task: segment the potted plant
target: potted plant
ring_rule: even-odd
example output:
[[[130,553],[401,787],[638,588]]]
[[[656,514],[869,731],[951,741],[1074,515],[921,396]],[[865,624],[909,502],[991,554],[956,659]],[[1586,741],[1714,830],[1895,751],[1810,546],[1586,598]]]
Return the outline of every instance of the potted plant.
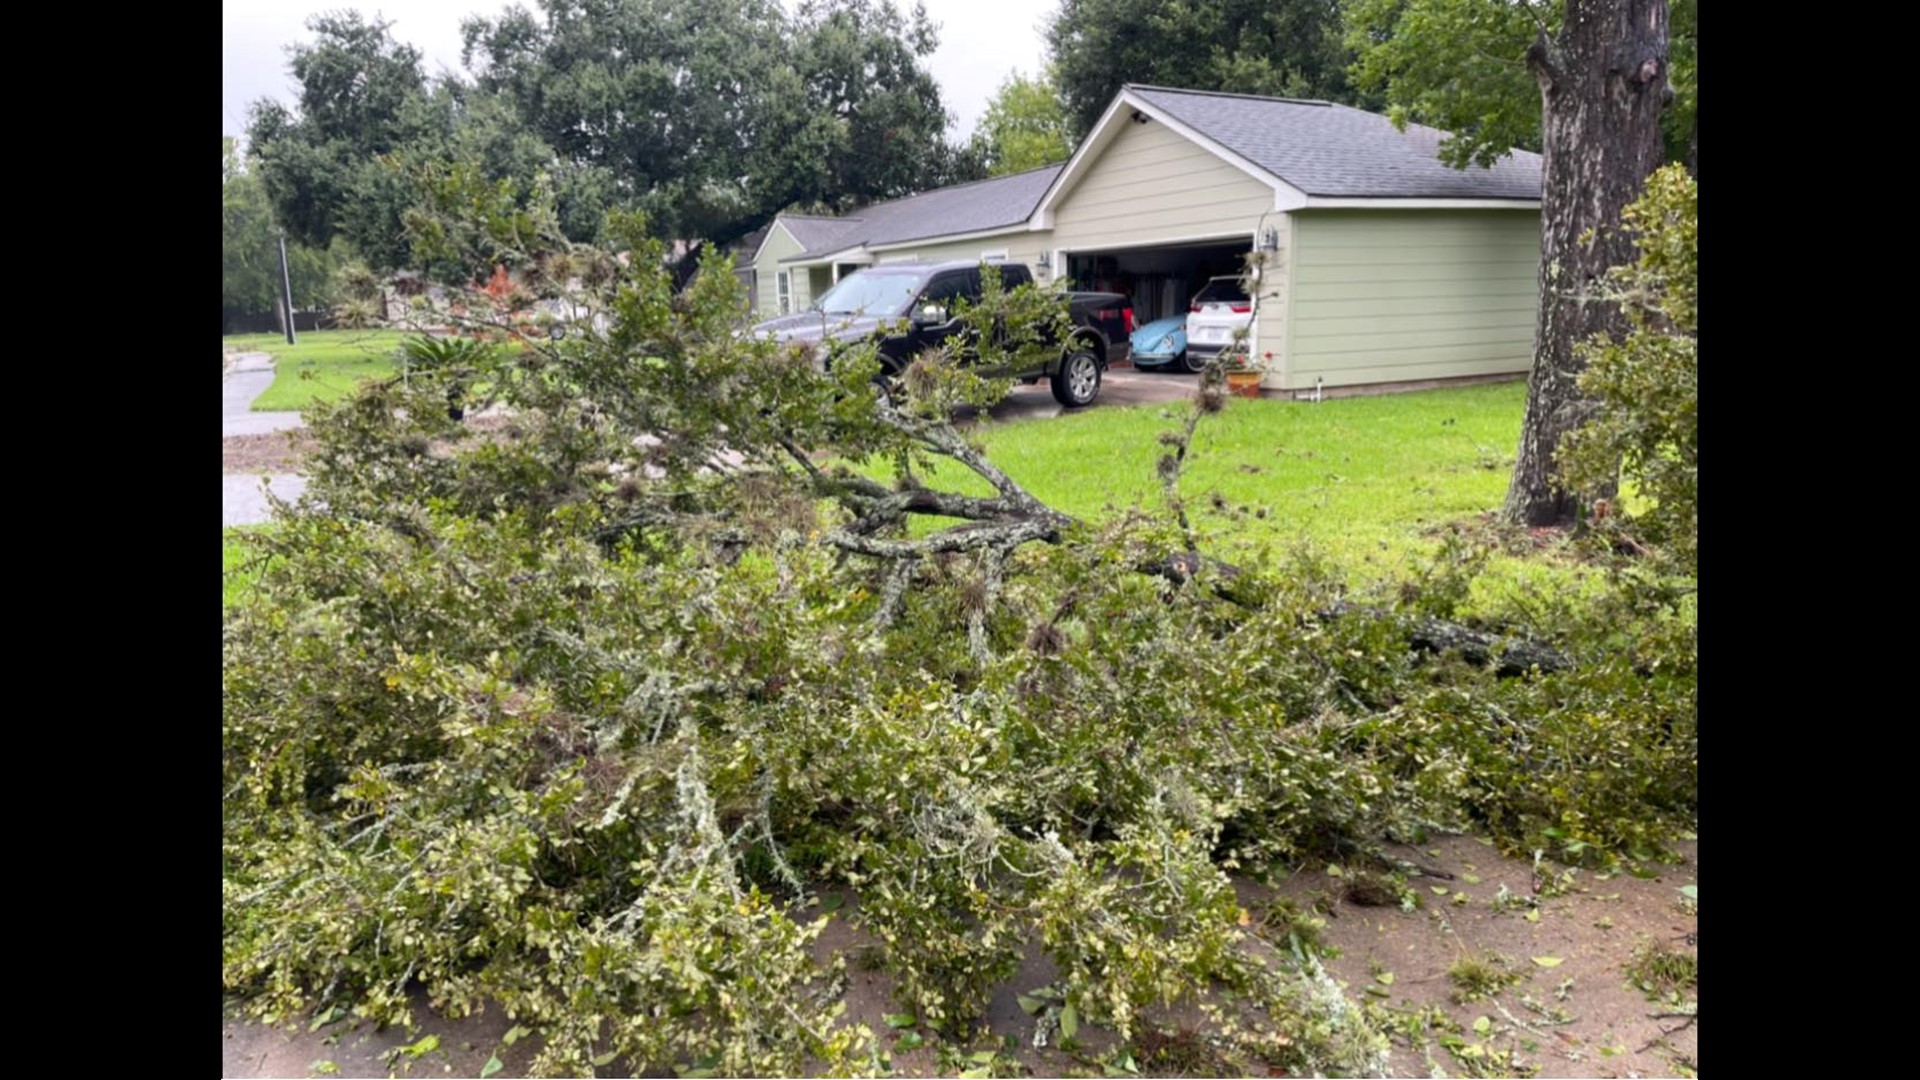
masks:
[[[1228,391],[1235,396],[1257,399],[1260,395],[1264,372],[1261,365],[1252,358],[1248,352],[1244,341],[1238,341],[1228,351],[1223,360]]]

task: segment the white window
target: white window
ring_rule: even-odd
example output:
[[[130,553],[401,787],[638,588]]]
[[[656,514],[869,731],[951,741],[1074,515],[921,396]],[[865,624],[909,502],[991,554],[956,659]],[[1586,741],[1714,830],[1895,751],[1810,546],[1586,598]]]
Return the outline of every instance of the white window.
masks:
[[[1003,263],[1008,261],[1009,255],[1008,249],[1002,249],[984,251],[980,254],[982,261],[986,263]]]
[[[778,313],[782,315],[790,314],[792,306],[790,271],[778,271],[776,278],[777,300]]]

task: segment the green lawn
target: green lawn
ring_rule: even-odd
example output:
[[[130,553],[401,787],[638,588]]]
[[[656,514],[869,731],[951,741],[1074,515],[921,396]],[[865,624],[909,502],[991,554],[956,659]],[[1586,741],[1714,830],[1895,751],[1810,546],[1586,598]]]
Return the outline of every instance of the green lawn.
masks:
[[[278,333],[224,336],[222,344],[229,348],[272,353],[277,360],[274,383],[251,405],[254,411],[299,410],[316,401],[341,399],[361,381],[390,374],[394,369],[392,353],[404,334],[389,330],[336,330],[299,333],[299,344],[289,347]]]
[[[1202,420],[1182,483],[1198,526],[1217,542],[1242,551],[1265,543],[1280,549],[1305,540],[1360,571],[1371,565],[1385,571],[1432,545],[1425,530],[1497,508],[1504,494],[1522,417],[1526,384],[1517,382],[1466,388],[1330,400],[1319,403],[1232,399],[1223,413]],[[1177,429],[1183,405],[1091,409],[1044,422],[1022,422],[985,428],[984,439],[990,458],[1046,502],[1079,516],[1097,518],[1109,509],[1160,505],[1154,462],[1164,451],[1158,435]],[[1214,509],[1215,493],[1230,509]],[[964,476],[968,489],[988,492]]]
[[[1232,399],[1222,413],[1202,420],[1182,486],[1211,550],[1230,560],[1245,559],[1264,546],[1279,554],[1303,542],[1346,566],[1356,583],[1406,571],[1436,546],[1432,528],[1495,510],[1504,496],[1523,411],[1525,383],[1514,383],[1305,403]],[[1130,507],[1157,508],[1160,495],[1155,473],[1160,433],[1178,429],[1186,406],[1098,407],[1051,420],[992,425],[980,430],[991,458],[1039,497],[1062,510],[1093,520]],[[1526,590],[1582,588],[1583,571],[1550,557],[1497,559],[1482,587]],[[937,480],[986,495],[985,484],[950,467]],[[241,558],[229,532],[225,546],[229,571]],[[229,603],[244,583],[229,575],[224,591]]]
[[[223,608],[233,607],[241,601],[259,573],[258,554],[244,543],[246,533],[254,532],[269,526],[255,525],[249,526],[228,527],[223,529]]]

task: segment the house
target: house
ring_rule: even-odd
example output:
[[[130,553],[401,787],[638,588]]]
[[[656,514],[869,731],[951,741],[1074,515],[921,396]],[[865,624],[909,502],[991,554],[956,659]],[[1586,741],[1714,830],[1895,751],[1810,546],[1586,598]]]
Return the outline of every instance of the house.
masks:
[[[1046,243],[1028,224],[1036,204],[1063,168],[1056,165],[1006,176],[951,186],[859,209],[839,218],[783,214],[774,221],[755,256],[761,314],[767,317],[803,309],[843,274],[877,262],[973,258],[1034,264]]]
[[[1517,149],[1490,168],[1451,169],[1435,157],[1442,132],[1412,124],[1401,132],[1384,116],[1330,103],[1127,85],[1065,164],[942,189],[853,211],[842,218],[780,215],[753,255],[762,316],[800,309],[851,269],[895,259],[977,258],[1026,262],[1043,281],[1057,275],[1077,287],[1128,292],[1142,321],[1180,312],[1209,275],[1236,273],[1252,250],[1266,255],[1250,349],[1265,362],[1267,389],[1298,392],[1460,382],[1524,373],[1530,367],[1538,293],[1540,157]]]

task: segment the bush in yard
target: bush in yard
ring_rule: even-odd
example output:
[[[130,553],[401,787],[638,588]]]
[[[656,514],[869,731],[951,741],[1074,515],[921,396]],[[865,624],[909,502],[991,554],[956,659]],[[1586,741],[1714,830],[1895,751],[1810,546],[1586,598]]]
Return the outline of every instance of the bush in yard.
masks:
[[[1062,1037],[1092,1023],[1130,1034],[1145,1008],[1196,998],[1246,1065],[1350,1075],[1379,1069],[1383,1044],[1306,954],[1260,952],[1236,905],[1229,875],[1311,857],[1350,857],[1383,835],[1478,823],[1517,844],[1556,829],[1594,845],[1655,845],[1691,820],[1691,671],[1646,681],[1602,633],[1566,626],[1555,671],[1502,679],[1495,664],[1419,652],[1433,610],[1351,606],[1328,575],[1210,561],[1171,514],[1082,522],[1041,503],[949,424],[939,404],[1005,392],[938,357],[924,358],[895,408],[868,391],[878,365],[870,347],[833,345],[821,356],[736,334],[739,289],[728,266],[708,267],[678,294],[637,220],[614,219],[625,267],[587,285],[565,336],[494,357],[470,404],[504,406],[504,426],[482,433],[448,415],[443,383],[396,376],[318,413],[309,496],[251,542],[265,554],[252,598],[223,621],[223,983],[261,1016],[284,1018],[319,1002],[404,1022],[413,988],[456,1016],[493,1002],[543,1036],[538,1071],[583,1074],[606,1064],[743,1074],[880,1071],[879,1044],[841,1016],[842,970],[817,956],[812,902],[823,888],[852,888],[906,1006],[941,1034],[965,1036],[1029,940],[1051,953],[1062,978],[1034,1007]],[[959,312],[994,349],[1035,347],[1017,328],[1059,315],[1059,301],[1026,285]],[[477,263],[528,236],[528,214],[433,233],[489,240]],[[966,469],[971,488],[932,486],[933,461]],[[567,258],[616,266],[605,254],[567,248]],[[1505,638],[1455,627],[1499,654]]]
[[[1667,166],[1650,177],[1644,194],[1622,216],[1636,243],[1637,259],[1614,270],[1607,290],[1626,310],[1630,329],[1618,340],[1600,338],[1584,346],[1588,366],[1581,378],[1582,390],[1596,402],[1596,412],[1560,452],[1564,470],[1573,486],[1598,490],[1623,473],[1647,506],[1635,515],[1617,515],[1605,523],[1612,532],[1628,528],[1657,548],[1672,571],[1690,578],[1697,576],[1697,183],[1682,166]]]

